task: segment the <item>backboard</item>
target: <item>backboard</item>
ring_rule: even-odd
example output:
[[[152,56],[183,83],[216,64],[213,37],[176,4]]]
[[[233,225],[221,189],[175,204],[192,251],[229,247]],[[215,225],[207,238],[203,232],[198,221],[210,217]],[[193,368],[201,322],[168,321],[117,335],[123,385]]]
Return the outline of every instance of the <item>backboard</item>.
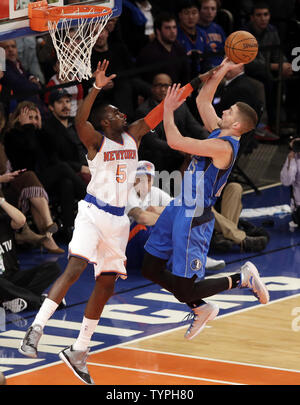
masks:
[[[0,0],[0,41],[20,37],[31,35],[41,35],[41,32],[33,31],[30,29],[28,15],[28,2],[35,2],[35,0]],[[122,0],[47,0],[50,6],[63,6],[71,4],[85,4],[89,5],[92,4],[109,7],[113,10],[112,18],[120,15],[122,10]]]

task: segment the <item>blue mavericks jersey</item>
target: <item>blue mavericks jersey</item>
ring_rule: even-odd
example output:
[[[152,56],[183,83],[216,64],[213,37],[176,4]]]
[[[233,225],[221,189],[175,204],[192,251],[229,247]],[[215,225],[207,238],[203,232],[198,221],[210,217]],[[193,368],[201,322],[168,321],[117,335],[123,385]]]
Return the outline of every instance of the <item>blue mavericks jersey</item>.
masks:
[[[231,163],[227,169],[219,169],[214,166],[211,158],[194,155],[187,170],[184,175],[181,193],[167,206],[158,219],[145,246],[145,250],[151,254],[167,261],[168,263],[167,267],[176,275],[189,278],[196,274],[199,279],[204,278],[206,259],[214,226],[214,216],[211,210],[226,183],[235,161],[239,147],[239,138],[231,136],[218,137],[231,143],[233,151],[233,157]],[[220,134],[221,130],[217,129],[210,134],[209,138],[216,138]]]

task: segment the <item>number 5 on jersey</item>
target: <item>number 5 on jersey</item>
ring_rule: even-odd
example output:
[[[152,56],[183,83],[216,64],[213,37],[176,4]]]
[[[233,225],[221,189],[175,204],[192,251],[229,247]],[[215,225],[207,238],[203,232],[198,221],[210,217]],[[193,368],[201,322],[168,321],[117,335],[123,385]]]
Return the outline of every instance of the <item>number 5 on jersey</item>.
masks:
[[[125,164],[121,164],[117,166],[116,177],[116,181],[119,183],[124,183],[126,181],[127,177],[127,165]]]

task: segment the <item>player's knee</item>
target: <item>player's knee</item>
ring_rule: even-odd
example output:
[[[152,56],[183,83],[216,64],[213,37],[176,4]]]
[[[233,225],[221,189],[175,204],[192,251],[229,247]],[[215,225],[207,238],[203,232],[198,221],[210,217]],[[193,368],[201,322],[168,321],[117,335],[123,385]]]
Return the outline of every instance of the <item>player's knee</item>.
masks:
[[[65,282],[69,285],[70,285],[76,282],[84,270],[87,265],[87,262],[81,259],[76,258],[72,256],[65,271],[63,275]]]
[[[180,277],[180,280],[178,279],[175,284],[173,293],[177,300],[180,302],[186,303],[191,301],[191,293],[193,289],[194,285],[194,278],[189,279],[183,278]]]

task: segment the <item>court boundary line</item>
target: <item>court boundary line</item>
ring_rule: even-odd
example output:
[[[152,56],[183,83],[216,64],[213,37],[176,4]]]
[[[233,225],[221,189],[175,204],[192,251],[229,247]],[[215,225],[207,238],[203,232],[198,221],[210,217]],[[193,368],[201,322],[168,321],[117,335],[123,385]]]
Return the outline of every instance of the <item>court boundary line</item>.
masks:
[[[127,345],[132,344],[151,338],[157,337],[167,333],[177,331],[187,327],[187,325],[184,325],[171,329],[159,332],[155,334],[135,339],[129,342],[125,342],[114,345],[104,348],[96,350],[90,353],[91,355],[103,352],[111,349],[118,348],[122,348]],[[246,308],[243,308],[239,310],[233,311],[229,313],[218,316],[215,320],[221,319],[228,316],[237,314],[251,310],[256,308],[265,307],[278,302],[298,297],[300,296],[300,293],[290,296],[286,297],[282,297],[276,300],[271,301],[267,304],[263,305],[259,304],[250,306]],[[21,375],[26,374],[40,370],[45,368],[53,366],[64,363],[60,360],[49,364],[38,366],[29,370],[25,370],[6,376],[7,379]],[[252,366],[251,362],[245,364]],[[260,367],[260,364],[255,366]],[[289,369],[286,370],[289,371]]]
[[[145,373],[149,373],[151,374],[169,376],[179,378],[183,378],[197,380],[213,382],[215,382],[232,385],[247,385],[249,384],[244,384],[238,383],[219,380],[213,379],[208,379],[204,377],[195,377],[183,375],[164,372],[161,372],[152,370],[138,369],[130,367],[120,366],[108,364],[99,363],[87,362],[88,365],[103,367],[119,369]]]

